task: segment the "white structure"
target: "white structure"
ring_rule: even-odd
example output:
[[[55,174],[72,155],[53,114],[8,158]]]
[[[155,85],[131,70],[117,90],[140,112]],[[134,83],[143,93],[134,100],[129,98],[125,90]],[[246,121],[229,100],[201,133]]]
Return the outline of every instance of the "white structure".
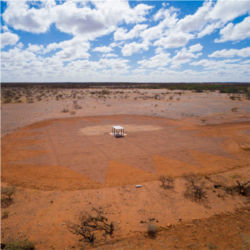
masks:
[[[125,135],[124,130],[124,128],[120,126],[113,126],[112,129],[112,134],[116,137],[124,136]]]

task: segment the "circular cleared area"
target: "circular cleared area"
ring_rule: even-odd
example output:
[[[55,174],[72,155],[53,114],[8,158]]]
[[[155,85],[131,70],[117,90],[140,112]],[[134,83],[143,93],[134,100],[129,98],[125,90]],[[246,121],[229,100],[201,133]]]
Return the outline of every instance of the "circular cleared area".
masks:
[[[158,117],[123,115],[105,116],[58,119],[45,121],[27,126],[7,135],[2,138],[2,181],[23,187],[47,190],[67,190],[86,189],[137,184],[158,179],[162,174],[175,177],[190,173],[207,174],[217,172],[222,172],[249,162],[249,152],[241,148],[242,142],[237,142],[236,138],[240,138],[239,133],[244,134],[244,139],[249,136],[245,133],[250,123],[210,126],[195,126],[182,121],[176,121]],[[126,136],[117,138],[111,135],[112,126],[117,125],[124,127]]]

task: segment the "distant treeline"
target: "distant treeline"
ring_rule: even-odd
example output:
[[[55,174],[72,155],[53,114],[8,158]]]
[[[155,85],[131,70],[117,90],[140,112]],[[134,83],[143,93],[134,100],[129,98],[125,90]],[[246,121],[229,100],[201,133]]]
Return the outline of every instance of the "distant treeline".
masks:
[[[2,88],[9,87],[18,88],[16,87],[27,88],[31,87],[46,88],[74,89],[85,88],[104,88],[102,87],[111,88],[121,88],[125,89],[130,88],[155,89],[163,89],[161,88],[172,90],[189,90],[197,92],[202,92],[207,90],[210,91],[218,91],[222,93],[239,93],[250,94],[250,83],[135,83],[127,82],[129,83],[121,82],[105,82],[99,83],[95,82],[87,83],[80,83],[64,82],[66,83],[58,82],[58,83],[55,82],[51,83],[1,83]]]

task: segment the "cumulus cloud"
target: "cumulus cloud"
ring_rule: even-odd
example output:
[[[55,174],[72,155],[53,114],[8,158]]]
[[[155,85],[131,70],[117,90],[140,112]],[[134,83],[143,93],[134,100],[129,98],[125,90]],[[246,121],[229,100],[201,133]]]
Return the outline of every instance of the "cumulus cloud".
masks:
[[[170,60],[170,54],[168,53],[162,53],[154,56],[149,59],[141,60],[138,63],[139,65],[144,68],[150,68],[163,67],[169,64]]]
[[[131,43],[125,44],[125,45],[122,49],[122,54],[125,56],[131,56],[133,54],[142,50],[148,50],[148,44],[144,43],[139,43],[133,42]]]
[[[6,31],[8,32],[1,33],[1,48],[3,48],[8,45],[15,45],[19,39],[19,36],[13,33]]]
[[[246,0],[236,1],[229,0],[229,1],[222,0],[218,0],[213,8],[209,13],[209,17],[214,20],[220,20],[224,23],[225,23],[236,18],[237,17],[248,13],[249,15],[250,11],[250,1]]]
[[[191,61],[191,60],[199,57],[203,54],[200,52],[203,48],[204,47],[200,44],[196,44],[191,46],[187,49],[188,48],[183,48],[176,53],[176,54],[173,58],[171,62],[171,68],[176,68],[180,67],[180,65],[184,64]]]
[[[237,49],[228,49],[218,50],[209,55],[209,57],[225,58],[236,57],[236,56],[239,57],[250,57],[250,47],[245,47],[247,48]]]
[[[186,16],[178,22],[177,27],[177,29],[182,31],[183,32],[188,32],[199,31],[206,25],[208,21],[208,17],[207,14],[211,11],[212,7],[212,1],[205,1],[202,7],[201,7],[192,15],[188,15]]]
[[[103,57],[108,57],[109,58],[114,57],[118,57],[118,55],[113,53],[106,53],[108,54],[103,54]]]
[[[144,24],[137,24],[129,31],[123,28],[118,28],[114,34],[114,40],[126,40],[135,38],[140,36],[141,31],[146,29],[148,25]]]
[[[107,53],[112,51],[112,48],[110,47],[104,46],[100,46],[102,47],[97,47],[92,50],[96,52]]]
[[[132,4],[125,0],[94,0],[80,1],[76,0],[64,1],[47,0],[43,1],[12,1],[7,2],[7,7],[2,16],[6,25],[1,29],[5,32],[1,35],[2,46],[15,45],[2,53],[2,69],[3,79],[31,80],[82,81],[109,81],[115,77],[117,81],[122,80],[144,80],[143,75],[147,74],[147,80],[152,81],[169,80],[174,81],[187,80],[228,80],[237,79],[241,74],[245,75],[240,79],[249,79],[249,60],[243,60],[250,56],[249,47],[241,49],[229,49],[217,50],[209,55],[210,60],[206,59],[199,60],[202,54],[203,46],[195,39],[204,37],[220,29],[220,36],[215,42],[236,41],[243,40],[249,37],[250,16],[239,23],[233,22],[235,18],[248,14],[250,9],[250,2],[244,0],[238,1],[206,0],[194,13],[180,17],[181,10],[165,5],[153,15],[149,16],[154,4],[149,2]],[[44,33],[48,31],[52,23],[58,30],[72,35],[71,39],[46,45],[23,43],[18,42],[19,38],[17,34],[12,33],[8,27],[33,33]],[[149,59],[142,58],[137,59],[138,67],[130,68],[131,62],[134,67],[136,60],[133,54],[140,53],[144,56],[143,51],[148,51]],[[92,51],[102,53],[100,58],[93,61],[91,55]],[[187,63],[191,67],[199,66],[197,70],[179,70],[185,68]],[[110,43],[109,48],[101,43],[102,38]],[[131,56],[128,61],[121,56]],[[95,45],[91,44],[93,40],[96,40]],[[213,43],[212,48],[219,45]],[[155,51],[155,55],[151,55],[151,51]],[[223,61],[219,58],[229,58]],[[113,51],[119,52],[114,55]],[[191,40],[193,45],[189,45]]]
[[[240,60],[238,59],[217,60],[213,60],[203,59],[199,61],[192,62],[191,65],[197,66],[201,66],[206,70],[213,70],[236,69],[234,68],[238,66],[237,65],[236,63]]]
[[[205,37],[203,36],[209,35],[217,29],[221,27],[222,25],[223,24],[219,21],[217,22],[211,23],[206,25],[198,34],[197,37],[200,38]]]
[[[90,46],[89,42],[85,41],[85,40],[78,37],[75,37],[75,38],[61,42],[57,43],[53,43],[49,44],[45,49],[44,47],[43,53],[46,53],[56,51],[51,58],[54,59],[64,61],[74,60],[78,58],[87,58],[90,56],[88,52]]]
[[[192,52],[197,52],[202,50],[203,48],[203,46],[199,43],[191,46],[190,45],[189,51]]]
[[[30,5],[25,1],[7,1],[8,5],[3,15],[4,20],[6,24],[15,28],[15,29],[22,30],[34,33],[43,33],[47,31],[52,23],[55,23],[57,28],[61,31],[72,34],[76,36],[85,36],[86,39],[93,39],[98,36],[114,31],[117,25],[123,22],[128,23],[139,23],[145,21],[145,17],[152,6],[144,4],[138,4],[132,9],[127,1],[120,0],[112,1],[105,1],[101,0],[97,1],[91,1],[94,7],[94,8],[88,5],[88,1],[84,2],[81,2],[81,7],[79,7],[79,2],[73,1],[66,1],[58,4],[53,0],[46,0],[41,2],[39,8],[30,7]]]
[[[115,30],[118,24],[124,23],[138,23],[146,20],[145,16],[152,7],[144,4],[140,4],[133,8],[130,7],[127,1],[118,0],[116,1],[91,1],[96,8],[92,8],[88,6],[83,6],[82,8],[78,8],[77,4],[73,2],[69,1],[55,7],[55,22],[58,29],[64,32],[70,33],[79,36],[83,36],[87,39],[93,39],[99,36],[107,34]]]
[[[166,8],[161,9],[155,14],[154,19],[157,20],[161,20],[157,25],[150,27],[149,28],[144,30],[141,34],[142,39],[146,42],[149,43],[154,40],[163,38],[167,35],[166,32],[173,32],[174,34],[174,26],[175,28],[177,21],[178,23],[177,12],[178,10],[174,8],[170,7],[171,8],[165,9]],[[172,31],[170,31],[171,28]]]
[[[47,0],[42,2],[41,8],[29,8],[29,5],[24,1],[7,1],[7,8],[3,14],[3,18],[6,24],[13,27],[17,30],[22,30],[35,33],[44,33],[48,30],[50,26],[53,21],[53,16],[51,12],[52,8],[55,6],[55,2],[52,0]]]
[[[222,29],[220,31],[221,38],[220,39],[216,39],[215,42],[216,42],[237,41],[245,39],[250,37],[250,17],[246,17],[243,21],[234,25],[233,23],[230,23]]]
[[[171,32],[169,35],[158,40],[153,44],[156,46],[161,46],[164,48],[176,48],[181,47],[186,45],[190,39],[194,38],[194,35],[188,33],[180,32]]]

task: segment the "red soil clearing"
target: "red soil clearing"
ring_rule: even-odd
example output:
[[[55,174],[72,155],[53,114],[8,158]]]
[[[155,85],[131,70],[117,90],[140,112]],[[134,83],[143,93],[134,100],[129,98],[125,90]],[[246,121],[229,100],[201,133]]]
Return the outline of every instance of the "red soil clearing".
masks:
[[[2,181],[13,185],[44,190],[68,190],[87,189],[135,184],[158,179],[160,175],[169,175],[174,177],[189,173],[204,174],[217,173],[244,166],[250,163],[248,148],[242,148],[241,145],[249,145],[249,135],[246,131],[249,127],[249,122],[233,124],[226,124],[205,126],[196,126],[180,121],[176,121],[158,117],[123,115],[105,116],[48,120],[27,126],[7,135],[2,138]],[[122,138],[116,138],[110,135],[112,125],[119,125],[124,126],[127,136]]]

